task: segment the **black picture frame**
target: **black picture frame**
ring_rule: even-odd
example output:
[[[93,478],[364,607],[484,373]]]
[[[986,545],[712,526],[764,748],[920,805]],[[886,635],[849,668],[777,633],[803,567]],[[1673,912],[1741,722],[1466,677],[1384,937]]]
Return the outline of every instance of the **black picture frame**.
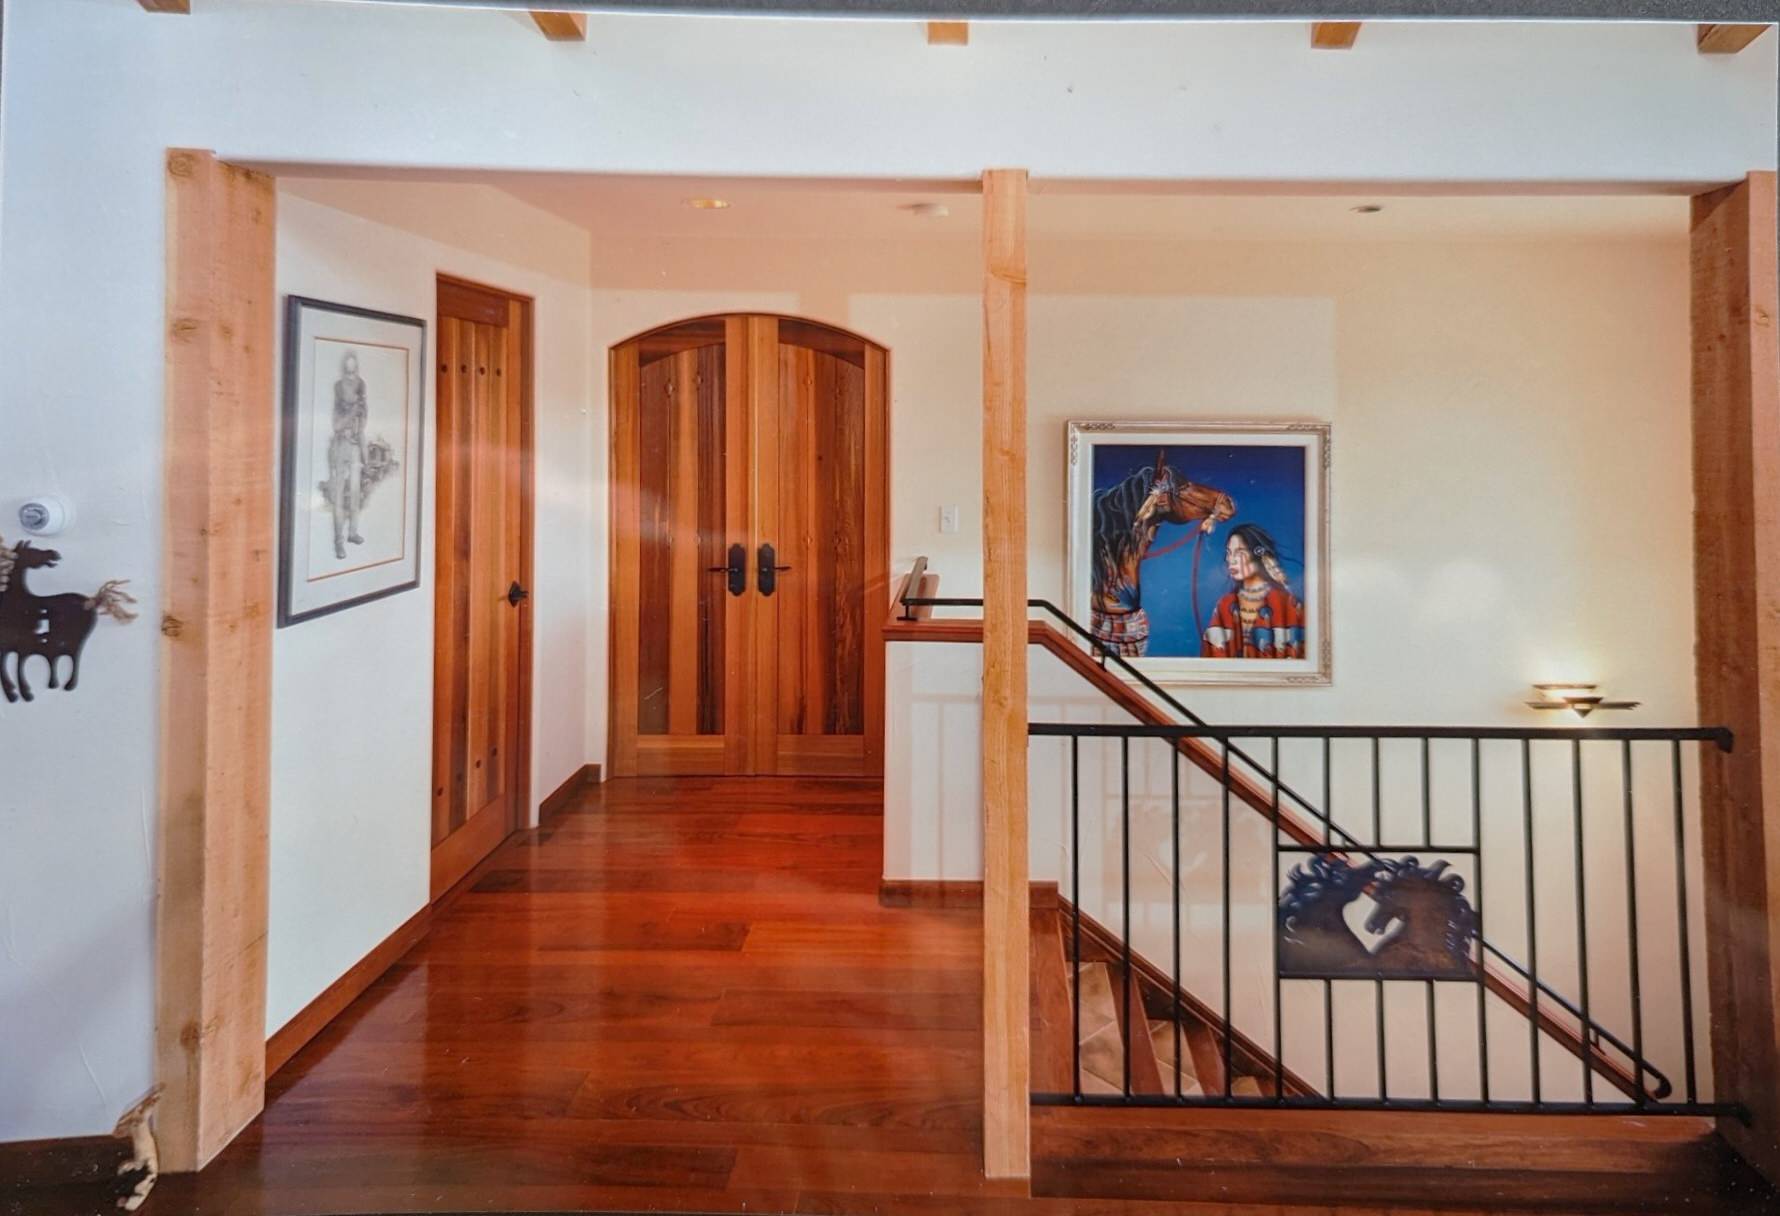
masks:
[[[287,293],[284,314],[278,510],[279,520],[276,627],[281,629],[416,589],[420,586],[424,532],[424,466],[427,389],[426,321],[420,318]],[[295,571],[294,553],[299,427],[307,401],[300,400],[304,319],[311,312],[323,312],[357,320],[412,327],[416,332],[413,354],[417,404],[411,448],[413,509],[412,524],[412,575],[404,581],[301,610],[293,606]]]

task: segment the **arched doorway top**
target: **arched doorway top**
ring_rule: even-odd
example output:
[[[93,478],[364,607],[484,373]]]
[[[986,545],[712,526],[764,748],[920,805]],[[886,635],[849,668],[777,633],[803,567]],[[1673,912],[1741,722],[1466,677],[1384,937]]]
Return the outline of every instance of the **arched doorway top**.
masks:
[[[818,350],[863,368],[867,350],[884,352],[886,348],[870,339],[836,325],[788,314],[756,311],[702,315],[671,322],[642,332],[615,344],[614,349],[635,344],[640,367],[678,352],[718,344],[724,340],[726,318],[745,315],[772,316],[779,322],[778,334],[782,343]]]

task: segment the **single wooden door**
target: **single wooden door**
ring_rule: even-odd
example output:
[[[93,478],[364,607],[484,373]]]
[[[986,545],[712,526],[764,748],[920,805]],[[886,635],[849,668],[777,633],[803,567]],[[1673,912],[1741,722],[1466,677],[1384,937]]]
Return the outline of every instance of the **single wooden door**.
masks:
[[[612,768],[614,775],[744,772],[747,735],[747,510],[749,441],[745,403],[745,322],[718,318],[673,328],[626,344],[612,354],[614,521],[612,644]]]
[[[752,510],[757,563],[754,606],[756,643],[751,772],[799,775],[862,775],[880,773],[882,628],[885,588],[882,550],[872,542],[883,531],[882,434],[883,351],[874,345],[824,326],[768,316],[750,317],[752,405],[757,450]]]
[[[632,340],[613,351],[614,574],[612,616],[612,772],[617,776],[654,773],[867,775],[881,772],[883,654],[880,629],[887,606],[885,353],[872,343],[829,327],[763,314],[688,321]]]
[[[529,794],[529,673],[530,501],[529,300],[441,277],[438,284],[437,499],[431,888],[435,897],[450,888],[521,824]]]

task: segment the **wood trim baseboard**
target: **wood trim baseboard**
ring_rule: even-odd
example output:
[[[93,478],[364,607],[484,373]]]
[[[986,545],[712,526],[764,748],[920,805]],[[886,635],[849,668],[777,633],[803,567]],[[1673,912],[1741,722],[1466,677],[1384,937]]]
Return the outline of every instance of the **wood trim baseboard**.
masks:
[[[134,1157],[132,1142],[128,1136],[95,1135],[7,1142],[0,1142],[0,1195],[37,1188],[58,1187],[106,1186],[120,1195],[129,1193],[132,1183],[120,1185],[119,1170]]]
[[[883,878],[879,887],[879,904],[887,908],[913,908],[946,909],[981,908],[983,899],[983,880],[940,880]],[[1030,883],[1030,906],[1034,909],[1055,909],[1058,905],[1058,883],[1041,881]]]
[[[281,1068],[306,1044],[425,936],[438,904],[430,903],[418,911],[331,984],[273,1034],[266,1043],[266,1074],[268,1079]]]
[[[601,764],[589,763],[582,766],[567,778],[539,804],[539,823],[567,808],[585,789],[600,784],[602,777]]]

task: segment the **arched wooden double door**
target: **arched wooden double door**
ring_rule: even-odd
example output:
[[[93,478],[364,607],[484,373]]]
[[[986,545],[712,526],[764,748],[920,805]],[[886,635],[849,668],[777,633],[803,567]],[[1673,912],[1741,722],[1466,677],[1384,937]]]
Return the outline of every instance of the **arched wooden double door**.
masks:
[[[888,599],[886,351],[848,332],[793,318],[750,314],[692,319],[642,335],[612,351],[613,576],[611,769],[613,774],[876,775],[882,772],[883,651],[881,629]]]

